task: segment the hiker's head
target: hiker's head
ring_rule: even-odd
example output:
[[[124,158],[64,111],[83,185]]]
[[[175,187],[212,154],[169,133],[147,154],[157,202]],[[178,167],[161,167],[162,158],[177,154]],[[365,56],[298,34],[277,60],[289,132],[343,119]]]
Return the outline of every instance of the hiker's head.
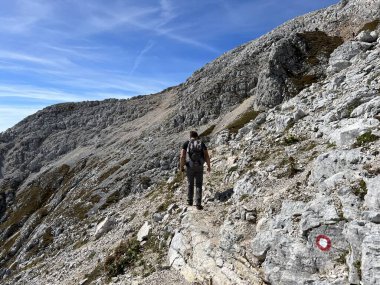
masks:
[[[190,138],[198,139],[197,138],[199,137],[197,132],[195,131],[190,131]]]

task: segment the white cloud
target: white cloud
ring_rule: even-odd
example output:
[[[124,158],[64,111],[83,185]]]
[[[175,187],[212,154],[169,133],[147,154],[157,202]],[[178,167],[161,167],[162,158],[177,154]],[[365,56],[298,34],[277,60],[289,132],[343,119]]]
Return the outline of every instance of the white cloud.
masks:
[[[34,107],[21,106],[17,107],[11,106],[0,105],[0,132],[2,132],[13,126],[19,122],[26,117],[34,113],[43,108],[41,105],[41,107],[33,106]]]
[[[10,85],[0,84],[0,97],[24,98],[47,101],[65,102],[78,101],[85,99],[82,97],[58,90],[51,89],[45,88],[38,88],[33,86],[21,85]]]
[[[4,50],[0,50],[0,59],[7,60],[7,61],[11,60],[16,61],[27,62],[37,64],[46,65],[57,66],[58,64],[56,61],[50,60],[46,58],[34,56],[32,55],[22,53],[9,51]]]
[[[139,66],[140,65],[142,60],[143,60],[144,55],[154,46],[154,43],[151,39],[139,53],[134,62],[134,64],[130,72],[130,75],[132,75]]]

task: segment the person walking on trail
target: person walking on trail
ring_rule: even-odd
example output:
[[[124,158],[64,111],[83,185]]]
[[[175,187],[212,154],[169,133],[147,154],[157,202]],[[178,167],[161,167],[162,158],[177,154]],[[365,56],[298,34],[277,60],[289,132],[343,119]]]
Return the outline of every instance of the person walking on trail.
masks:
[[[188,196],[187,201],[189,206],[193,206],[194,188],[194,180],[196,189],[195,194],[195,204],[197,209],[201,210],[203,207],[201,203],[202,197],[203,171],[203,166],[205,161],[207,165],[207,171],[211,172],[210,159],[206,145],[201,141],[196,131],[190,131],[190,140],[186,141],[183,145],[181,150],[180,161],[180,170],[184,173],[186,165],[186,172],[188,183]]]

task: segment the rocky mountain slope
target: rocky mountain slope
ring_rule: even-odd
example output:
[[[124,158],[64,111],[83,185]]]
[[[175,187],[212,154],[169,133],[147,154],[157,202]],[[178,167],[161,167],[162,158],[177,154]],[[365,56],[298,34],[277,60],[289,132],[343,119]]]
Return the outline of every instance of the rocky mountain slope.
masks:
[[[36,113],[0,135],[0,277],[4,284],[186,284],[193,282],[200,284],[380,284],[380,158],[379,154],[380,86],[380,2],[372,0],[350,0],[292,20],[260,38],[234,49],[197,71],[184,83],[155,94],[124,100],[112,100],[55,105]],[[185,206],[186,184],[180,173],[175,173],[180,146],[192,128],[198,128],[210,148],[213,171],[205,180],[204,198],[205,210],[201,211]]]

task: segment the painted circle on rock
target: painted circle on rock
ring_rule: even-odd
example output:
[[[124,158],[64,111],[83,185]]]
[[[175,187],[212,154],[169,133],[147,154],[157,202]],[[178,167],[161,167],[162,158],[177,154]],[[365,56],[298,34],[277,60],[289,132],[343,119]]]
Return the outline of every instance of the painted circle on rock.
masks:
[[[316,244],[319,249],[323,251],[327,251],[330,250],[332,243],[331,244],[331,239],[325,235],[318,235],[316,238]]]

